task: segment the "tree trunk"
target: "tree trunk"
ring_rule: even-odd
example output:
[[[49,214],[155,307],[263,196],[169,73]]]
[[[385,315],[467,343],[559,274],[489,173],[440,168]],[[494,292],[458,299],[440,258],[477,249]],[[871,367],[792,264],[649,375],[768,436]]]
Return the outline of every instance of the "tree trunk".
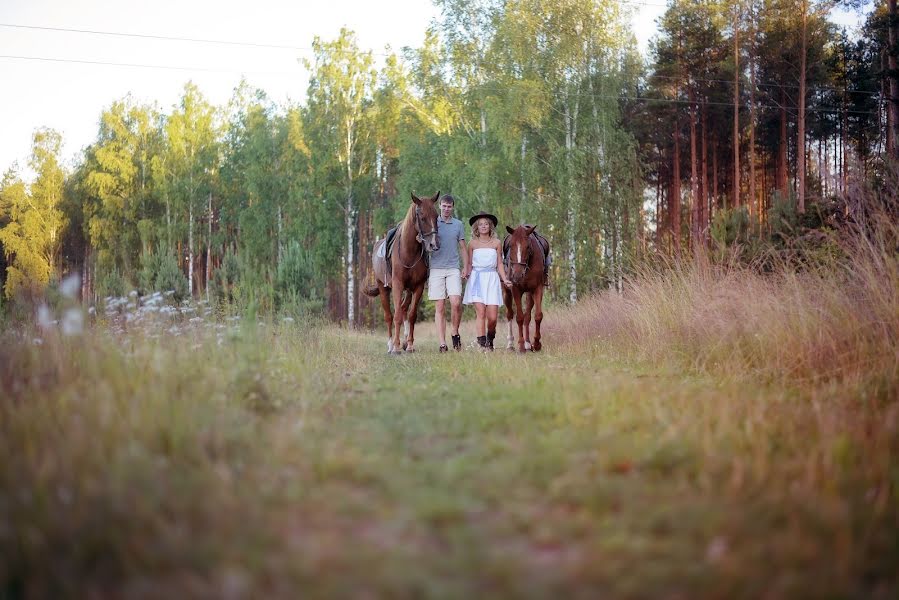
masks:
[[[278,204],[277,219],[277,246],[278,250],[277,255],[277,264],[279,267],[283,259],[283,216],[281,203]]]
[[[345,264],[347,284],[347,316],[348,324],[351,328],[355,326],[355,287],[354,260],[353,262],[355,239],[355,210],[353,196],[351,193],[347,199],[347,208],[345,212],[346,242],[346,247]]]
[[[717,208],[717,202],[719,195],[718,170],[718,142],[717,137],[714,137],[712,143],[712,192],[710,218],[712,214]]]
[[[710,213],[709,206],[708,156],[708,113],[706,101],[707,100],[703,99],[702,108],[702,136],[701,141],[702,145],[701,156],[701,193],[698,195],[701,200],[699,215],[700,226],[699,230],[701,239],[704,245],[706,242],[706,234],[708,230],[709,218]]]
[[[578,301],[577,282],[577,264],[576,239],[577,213],[575,205],[573,155],[575,144],[575,133],[574,120],[577,115],[572,113],[566,100],[564,116],[566,133],[566,181],[568,206],[567,215],[569,279],[569,301],[573,304]]]
[[[206,261],[205,280],[206,299],[209,303],[209,283],[211,280],[212,258],[211,250],[212,244],[213,211],[212,206],[212,195],[209,191],[208,198],[208,205],[207,209],[208,223],[208,229]]]
[[[680,231],[681,227],[680,218],[680,204],[681,194],[680,185],[681,181],[680,164],[679,139],[679,123],[675,112],[674,141],[672,175],[670,196],[669,201],[669,207],[671,222],[671,230],[674,248],[674,253],[676,257],[680,257]]]
[[[888,32],[889,99],[888,106],[888,125],[889,137],[892,141],[892,147],[888,148],[888,154],[895,159],[899,159],[899,70],[897,70],[897,42],[899,42],[899,15],[897,15],[897,0],[888,0],[889,25]]]
[[[789,196],[788,187],[788,169],[787,154],[788,150],[787,127],[787,99],[785,90],[782,87],[781,92],[780,117],[780,139],[778,147],[777,176],[777,188],[781,195],[782,199],[786,200]]]
[[[750,211],[758,210],[759,216],[761,212],[761,206],[756,194],[755,135],[756,120],[755,115],[755,88],[756,84],[755,75],[755,57],[753,46],[755,40],[754,35],[755,31],[753,26],[753,36],[749,44],[750,52],[749,58],[750,62],[750,107],[749,141],[748,158],[750,173],[749,188],[750,202]]]
[[[694,91],[691,89],[689,93],[690,105],[690,142],[691,166],[691,247],[695,249],[698,243],[699,221],[699,182],[697,152],[697,139],[696,131],[697,121],[695,97]]]
[[[805,213],[805,185],[806,163],[805,124],[807,59],[808,0],[802,0],[800,65],[799,78],[799,105],[797,117],[797,180],[798,196],[797,209],[800,214]]]
[[[526,172],[525,166],[526,160],[527,138],[526,134],[522,132],[521,149],[520,178],[521,198],[522,207],[527,206],[527,195]]]
[[[193,242],[193,211],[192,200],[190,200],[189,209],[189,229],[188,252],[188,284],[189,297],[193,299],[193,269],[194,265]]]
[[[734,81],[733,104],[733,149],[734,153],[733,166],[733,207],[737,208],[741,205],[740,192],[740,164],[739,149],[740,145],[739,126],[739,22],[737,8],[738,5],[735,2],[733,28],[734,26],[734,56],[735,66]]]

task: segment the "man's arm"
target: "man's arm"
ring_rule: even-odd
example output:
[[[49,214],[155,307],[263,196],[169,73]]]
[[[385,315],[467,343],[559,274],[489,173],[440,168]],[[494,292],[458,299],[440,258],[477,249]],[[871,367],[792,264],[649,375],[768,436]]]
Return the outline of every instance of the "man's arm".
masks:
[[[463,264],[461,274],[463,278],[467,278],[469,274],[469,255],[467,246],[464,238],[459,240],[460,255],[461,255]]]

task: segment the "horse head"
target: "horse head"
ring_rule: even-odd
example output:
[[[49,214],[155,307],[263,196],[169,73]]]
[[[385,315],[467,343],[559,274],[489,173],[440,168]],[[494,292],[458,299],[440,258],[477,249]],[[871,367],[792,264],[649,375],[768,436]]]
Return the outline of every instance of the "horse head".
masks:
[[[532,251],[530,240],[530,235],[535,231],[536,227],[529,225],[521,225],[514,229],[510,226],[506,226],[506,230],[511,236],[508,241],[509,255],[509,277],[514,284],[518,284],[522,282],[526,276],[530,267]]]
[[[416,219],[417,241],[422,244],[427,252],[433,252],[439,250],[439,240],[437,234],[437,229],[438,225],[437,221],[439,214],[437,207],[437,201],[440,195],[439,191],[433,197],[427,198],[420,198],[413,193],[411,194],[413,203],[416,205],[415,211]]]

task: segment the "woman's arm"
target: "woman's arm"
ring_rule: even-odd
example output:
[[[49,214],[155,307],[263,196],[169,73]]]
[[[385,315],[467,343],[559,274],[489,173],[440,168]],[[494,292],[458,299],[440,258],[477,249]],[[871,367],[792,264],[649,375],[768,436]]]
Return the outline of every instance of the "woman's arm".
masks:
[[[512,286],[511,282],[506,276],[504,268],[502,253],[502,243],[497,240],[495,249],[497,253],[497,270],[501,280],[507,288]]]

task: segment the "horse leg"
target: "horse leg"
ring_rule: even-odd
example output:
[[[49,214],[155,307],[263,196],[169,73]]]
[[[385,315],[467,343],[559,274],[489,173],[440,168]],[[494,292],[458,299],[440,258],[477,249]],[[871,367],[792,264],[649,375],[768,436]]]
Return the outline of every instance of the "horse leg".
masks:
[[[527,301],[525,306],[523,318],[524,324],[525,346],[526,350],[534,350],[530,340],[530,325],[531,317],[534,301],[534,292],[532,291],[527,294]]]
[[[514,296],[516,308],[516,321],[518,325],[518,346],[519,352],[525,352],[523,325],[524,315],[521,303],[523,294],[520,289],[515,289]]]
[[[411,295],[411,303],[407,313],[408,333],[406,351],[411,353],[414,352],[414,328],[417,318],[417,309],[424,290],[424,286],[422,283]]]
[[[397,286],[395,281],[392,291],[394,309],[393,324],[393,337],[391,353],[396,354],[401,354],[400,345],[399,326],[404,320],[403,291],[401,286]]]
[[[508,331],[507,342],[507,349],[512,351],[514,338],[512,325],[513,307],[512,309],[513,304],[512,291],[504,287],[503,292],[504,303],[506,310],[506,315]]]
[[[541,324],[543,319],[542,304],[542,299],[544,291],[544,287],[540,284],[533,293],[534,297],[534,303],[536,306],[535,322],[534,351],[540,351],[542,347],[541,340]]]
[[[390,304],[389,289],[383,286],[379,286],[379,295],[384,316],[385,323],[387,327],[387,349],[388,353],[391,353],[393,349],[393,313],[390,308]]]
[[[409,313],[411,303],[413,298],[413,293],[410,289],[409,293],[403,294],[403,307],[404,317],[402,322],[403,324],[403,334],[402,349],[403,351],[407,350],[409,340],[410,330],[409,324],[410,312]]]

